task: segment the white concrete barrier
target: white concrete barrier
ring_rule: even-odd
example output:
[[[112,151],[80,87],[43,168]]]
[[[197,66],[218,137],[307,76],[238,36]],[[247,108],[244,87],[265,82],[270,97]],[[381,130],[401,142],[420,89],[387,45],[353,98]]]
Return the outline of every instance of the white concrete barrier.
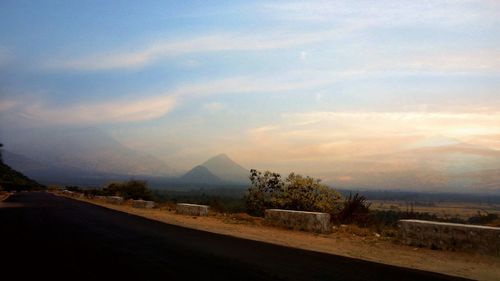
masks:
[[[414,220],[399,220],[399,237],[402,242],[409,245],[429,247],[435,249],[454,250],[460,250],[485,254],[500,256],[500,227],[495,227],[461,224],[436,222],[432,221]]]
[[[322,233],[327,233],[331,232],[330,215],[327,213],[316,212],[296,211],[292,210],[272,209],[266,209],[265,212],[265,221],[273,225],[278,226],[285,227],[298,230],[310,231]]]
[[[155,207],[155,202],[151,201],[142,200],[138,199],[140,200],[132,200],[132,207],[137,208],[142,208],[151,209]]]
[[[106,197],[106,201],[107,203],[116,204],[123,204],[124,200],[123,197],[117,196],[108,196]]]
[[[205,205],[201,205],[184,203],[177,203],[176,208],[176,213],[185,215],[200,216],[204,216],[208,215],[208,210],[209,206]]]
[[[101,201],[106,201],[106,196],[104,196],[96,195],[95,197],[94,195],[94,199]]]
[[[84,194],[80,192],[76,192],[67,190],[63,190],[62,193],[63,195],[68,196],[74,198],[84,198]]]

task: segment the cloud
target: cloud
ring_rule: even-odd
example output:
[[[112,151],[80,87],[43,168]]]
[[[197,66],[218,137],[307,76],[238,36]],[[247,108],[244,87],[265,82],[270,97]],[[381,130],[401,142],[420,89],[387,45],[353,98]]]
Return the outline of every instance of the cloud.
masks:
[[[259,10],[267,16],[280,20],[318,23],[329,22],[365,22],[374,25],[389,25],[393,26],[430,24],[442,26],[453,26],[495,19],[498,6],[488,4],[484,1],[474,1],[468,0],[454,1],[377,1],[376,5],[373,1],[342,1],[315,0],[311,1],[279,1],[271,3],[265,3],[258,5]]]
[[[110,123],[142,121],[157,118],[166,114],[175,106],[176,102],[175,98],[170,96],[158,97],[128,101],[128,100],[113,101],[67,106],[52,106],[48,104],[39,102],[32,105],[26,105],[21,108],[19,114],[29,121],[40,123],[47,123],[51,125],[64,124],[91,124]]]
[[[15,101],[7,100],[1,101],[0,99],[0,112],[9,110],[15,107],[18,103]]]
[[[172,38],[167,40],[149,43],[141,48],[130,50],[111,50],[108,52],[90,55],[78,58],[74,58],[56,59],[45,63],[45,67],[52,69],[65,69],[79,71],[94,71],[120,69],[130,69],[141,68],[166,58],[195,53],[220,52],[223,51],[252,51],[282,49],[330,40],[334,39],[338,36],[350,32],[360,27],[357,24],[348,26],[339,26],[334,29],[309,32],[301,32],[279,31],[255,34],[256,33],[220,33],[189,38]]]
[[[45,101],[37,101],[37,98],[18,100],[0,102],[0,111],[12,110],[15,106],[16,114],[34,122],[41,122],[51,124],[89,124],[112,123],[137,122],[155,119],[163,116],[170,112],[173,108],[187,99],[194,99],[214,95],[256,93],[276,93],[300,90],[332,82],[327,79],[323,79],[303,81],[292,81],[287,75],[278,77],[241,77],[202,82],[180,86],[156,95],[143,98],[138,98],[127,100],[122,98],[118,99],[92,103],[84,103],[62,106],[53,105]],[[225,106],[218,102],[211,102],[204,105],[205,109],[213,112],[221,109]],[[140,94],[134,96],[144,96]]]
[[[424,55],[410,55],[403,58],[395,57],[372,61],[371,65],[367,67],[366,71],[384,71],[403,72],[448,73],[496,73],[500,72],[500,51],[492,49],[486,49],[482,50],[476,50],[473,52],[450,52],[444,53],[434,52],[430,52]]]
[[[223,104],[219,102],[211,102],[204,104],[203,107],[206,110],[212,113],[219,111],[225,108],[224,104]]]
[[[267,163],[278,166],[297,164],[304,167],[304,163],[315,163],[316,167],[322,163],[329,163],[333,161],[350,160],[363,156],[394,152],[403,149],[407,149],[409,144],[419,140],[439,135],[463,140],[470,144],[485,145],[491,148],[500,150],[500,112],[491,111],[479,112],[326,112],[291,113],[282,115],[281,120],[277,120],[272,124],[248,129],[232,153],[250,163]]]
[[[322,112],[300,113],[285,114],[284,117],[289,123],[299,127],[309,126],[312,127],[322,127],[330,125],[336,128],[344,134],[355,134],[359,132],[360,136],[373,134],[382,135],[405,135],[425,134],[429,135],[438,134],[442,134],[459,137],[468,135],[472,133],[477,134],[478,132],[489,133],[500,132],[500,112],[486,112]]]

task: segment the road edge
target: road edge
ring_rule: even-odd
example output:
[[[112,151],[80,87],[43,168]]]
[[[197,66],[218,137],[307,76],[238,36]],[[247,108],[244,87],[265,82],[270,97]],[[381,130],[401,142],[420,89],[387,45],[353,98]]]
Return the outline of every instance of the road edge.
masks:
[[[454,277],[475,280],[495,280],[493,279],[478,279],[475,277],[463,275],[453,274],[449,272],[438,271],[424,268],[422,267],[414,267],[401,265],[393,263],[389,263],[383,260],[369,258],[339,253],[334,253],[327,251],[323,251],[318,249],[314,249],[276,242],[263,239],[257,239],[220,232],[216,230],[203,228],[192,227],[192,226],[174,222],[167,222],[163,220],[143,214],[135,212],[129,212],[118,207],[121,205],[115,206],[102,202],[97,202],[91,199],[85,198],[72,197],[60,194],[50,192],[54,195],[90,204],[126,214],[136,216],[153,221],[177,226],[195,230],[201,231],[243,239],[266,243],[275,245],[320,253],[340,256],[371,262],[378,263],[391,266],[400,267],[413,270],[424,271]]]

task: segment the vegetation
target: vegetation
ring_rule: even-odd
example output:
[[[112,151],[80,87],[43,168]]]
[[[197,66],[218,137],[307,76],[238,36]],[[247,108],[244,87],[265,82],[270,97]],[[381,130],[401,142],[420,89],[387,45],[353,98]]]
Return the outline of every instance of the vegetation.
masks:
[[[473,216],[468,219],[467,222],[471,224],[474,224],[487,225],[499,227],[500,225],[500,219],[498,215],[496,214],[492,214],[485,212],[478,211],[477,216]]]
[[[166,202],[176,203],[183,202],[187,202],[195,204],[209,205],[213,210],[224,213],[238,213],[245,212],[245,205],[242,198],[244,193],[244,189],[224,188],[215,189],[211,187],[210,189],[178,190],[153,190],[153,193],[156,200],[161,203]]]
[[[147,185],[147,181],[133,180],[129,180],[124,182],[117,182],[111,183],[102,189],[88,189],[84,191],[85,195],[91,197],[99,195],[102,196],[121,196],[126,200],[130,199],[134,199],[153,200],[153,194]],[[77,187],[72,187],[70,186],[65,188],[71,191],[79,191]]]
[[[307,211],[316,211],[329,213],[334,215],[340,210],[341,195],[336,191],[320,183],[320,180],[291,173],[284,181],[280,174],[267,171],[263,173],[252,168],[250,178],[252,184],[244,198],[248,214],[262,216],[265,209],[274,208]]]

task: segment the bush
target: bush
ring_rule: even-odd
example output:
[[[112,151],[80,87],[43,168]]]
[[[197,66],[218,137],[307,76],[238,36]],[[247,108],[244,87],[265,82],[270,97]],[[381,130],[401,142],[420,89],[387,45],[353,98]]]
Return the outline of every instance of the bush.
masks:
[[[339,193],[325,185],[321,184],[320,180],[309,177],[305,177],[292,173],[283,181],[280,174],[267,171],[263,173],[253,169],[252,168],[250,178],[252,185],[248,190],[245,196],[245,202],[248,214],[262,216],[265,209],[274,208],[293,210],[326,212],[334,215],[340,208],[340,201],[341,197]]]

